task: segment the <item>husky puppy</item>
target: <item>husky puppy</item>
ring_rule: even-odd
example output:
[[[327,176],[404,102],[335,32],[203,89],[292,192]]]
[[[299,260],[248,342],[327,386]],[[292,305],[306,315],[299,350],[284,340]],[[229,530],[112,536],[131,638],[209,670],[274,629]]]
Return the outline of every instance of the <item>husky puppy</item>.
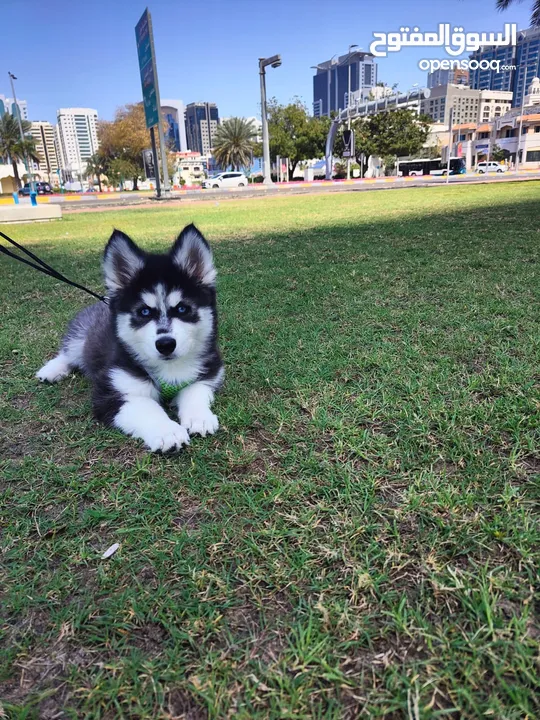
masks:
[[[41,381],[57,382],[77,368],[91,380],[93,408],[96,419],[144,442],[151,451],[174,451],[189,443],[189,434],[212,435],[218,428],[218,419],[211,410],[214,394],[223,382],[224,370],[217,344],[216,273],[209,244],[193,224],[183,230],[167,254],[152,254],[142,251],[125,233],[115,230],[106,245],[103,263],[105,282],[109,295],[109,304],[100,302],[82,310],[69,324],[58,355],[43,366],[36,375]],[[178,416],[178,422],[171,420],[159,402],[171,402]]]

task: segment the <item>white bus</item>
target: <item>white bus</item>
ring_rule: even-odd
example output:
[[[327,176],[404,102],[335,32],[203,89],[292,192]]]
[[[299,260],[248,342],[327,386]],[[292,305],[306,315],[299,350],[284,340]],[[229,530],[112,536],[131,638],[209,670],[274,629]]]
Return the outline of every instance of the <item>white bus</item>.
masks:
[[[398,176],[405,176],[446,175],[447,171],[447,162],[439,158],[432,159],[428,158],[419,158],[419,159],[400,161],[398,163]],[[466,174],[465,158],[450,157],[450,175]]]

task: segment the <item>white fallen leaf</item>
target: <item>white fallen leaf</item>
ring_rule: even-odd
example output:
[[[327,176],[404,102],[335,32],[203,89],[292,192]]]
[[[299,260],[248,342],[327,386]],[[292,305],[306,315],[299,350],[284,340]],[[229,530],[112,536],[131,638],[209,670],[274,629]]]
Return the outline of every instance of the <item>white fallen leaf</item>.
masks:
[[[116,543],[112,545],[102,554],[101,559],[107,559],[109,558],[119,549],[120,545],[119,543]]]

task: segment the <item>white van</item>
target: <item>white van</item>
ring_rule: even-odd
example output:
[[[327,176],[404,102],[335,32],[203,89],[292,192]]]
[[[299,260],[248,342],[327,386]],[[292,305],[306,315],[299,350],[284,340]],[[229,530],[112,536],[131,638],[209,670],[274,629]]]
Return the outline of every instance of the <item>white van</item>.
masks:
[[[206,189],[232,188],[233,187],[243,187],[248,185],[248,179],[242,172],[225,172],[208,179],[203,182],[202,187]]]
[[[502,173],[508,170],[507,166],[503,165],[498,162],[494,161],[484,162],[486,161],[478,163],[477,168],[477,173],[484,174],[488,172],[493,172]]]

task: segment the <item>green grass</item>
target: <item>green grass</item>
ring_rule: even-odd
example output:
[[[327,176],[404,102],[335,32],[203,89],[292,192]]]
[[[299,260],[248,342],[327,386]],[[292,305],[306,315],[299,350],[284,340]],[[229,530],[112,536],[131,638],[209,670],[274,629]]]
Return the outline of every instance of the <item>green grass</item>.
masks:
[[[54,351],[68,318],[87,301],[83,294],[0,257],[1,359],[0,454],[2,535],[0,695],[8,718],[354,718],[535,718],[539,716],[538,480],[539,476],[539,298],[540,182],[312,196],[69,215],[56,224],[15,226],[6,230],[72,278],[100,289],[100,253],[114,224],[151,249],[165,248],[185,223],[195,220],[213,244],[218,267],[222,349],[229,375],[216,404],[222,427],[215,437],[194,440],[188,450],[175,457],[148,456],[138,443],[92,422],[87,381],[74,375],[58,386],[39,386],[32,375]],[[99,555],[115,541],[122,548],[106,562]]]

